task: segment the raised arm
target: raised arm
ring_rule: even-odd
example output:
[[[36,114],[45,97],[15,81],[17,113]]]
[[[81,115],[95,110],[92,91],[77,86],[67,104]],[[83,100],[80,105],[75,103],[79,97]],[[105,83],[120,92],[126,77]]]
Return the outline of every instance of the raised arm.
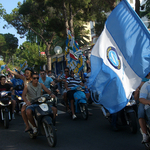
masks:
[[[24,81],[25,81],[25,77],[21,75],[16,72],[9,69],[7,65],[6,67],[5,65],[6,71],[8,71],[12,74],[13,74]]]

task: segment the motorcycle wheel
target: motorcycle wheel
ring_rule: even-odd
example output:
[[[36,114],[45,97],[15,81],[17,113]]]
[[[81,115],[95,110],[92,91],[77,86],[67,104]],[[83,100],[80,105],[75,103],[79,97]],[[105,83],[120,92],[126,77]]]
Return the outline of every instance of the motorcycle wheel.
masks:
[[[88,119],[88,109],[86,104],[81,103],[79,104],[81,113],[83,118],[86,120]]]
[[[4,125],[5,129],[9,128],[9,116],[8,112],[4,112]]]
[[[145,146],[147,150],[150,150],[150,142],[146,143],[144,143]]]
[[[46,136],[48,143],[50,146],[51,147],[55,147],[57,140],[55,128],[53,125],[48,125],[50,124],[43,123],[43,127],[45,131]]]
[[[133,134],[136,134],[137,132],[137,125],[136,116],[135,112],[130,113],[128,115],[129,119],[129,123],[130,129]]]

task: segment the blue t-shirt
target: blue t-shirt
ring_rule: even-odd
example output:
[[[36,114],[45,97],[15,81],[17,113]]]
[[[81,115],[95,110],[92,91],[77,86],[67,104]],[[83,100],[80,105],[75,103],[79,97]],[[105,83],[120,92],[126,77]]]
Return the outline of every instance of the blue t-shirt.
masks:
[[[12,84],[13,82],[13,87],[16,87],[18,85],[23,85],[23,80],[19,78],[19,79],[14,78],[12,79],[11,80]]]
[[[39,78],[39,83],[43,83],[47,88],[50,88],[50,85],[53,80],[52,78],[48,77],[47,76],[45,82],[43,82],[42,78]]]

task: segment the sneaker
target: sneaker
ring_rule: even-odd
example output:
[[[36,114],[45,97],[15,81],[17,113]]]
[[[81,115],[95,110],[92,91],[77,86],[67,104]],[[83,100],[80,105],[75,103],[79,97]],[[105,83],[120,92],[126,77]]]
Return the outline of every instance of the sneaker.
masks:
[[[74,114],[73,116],[72,116],[73,121],[74,120],[78,117]]]
[[[35,127],[33,127],[33,134],[37,134],[37,128]]]
[[[12,117],[12,119],[15,119],[15,116],[13,112]]]
[[[150,142],[150,138],[146,133],[144,137],[143,135],[143,139],[141,143],[145,143]]]

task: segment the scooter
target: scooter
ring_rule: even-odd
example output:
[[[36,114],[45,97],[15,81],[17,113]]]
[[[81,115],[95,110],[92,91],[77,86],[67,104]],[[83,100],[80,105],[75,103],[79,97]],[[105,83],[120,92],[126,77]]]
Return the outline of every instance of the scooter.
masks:
[[[131,99],[123,109],[118,112],[117,113],[117,117],[116,121],[117,119],[117,124],[122,125],[128,125],[130,127],[131,133],[135,134],[136,132],[137,134],[137,122],[136,113],[135,111],[137,107],[136,101],[133,99]],[[112,120],[112,114],[110,114],[108,110],[102,105],[99,105],[102,107],[100,107],[103,114],[106,119],[108,119],[108,120],[111,124]],[[98,99],[98,95],[94,96],[92,93],[92,98],[93,100]]]
[[[88,119],[88,116],[89,112],[88,114],[87,101],[86,96],[84,92],[83,92],[85,89],[86,88],[81,86],[77,86],[70,89],[72,90],[76,90],[76,92],[74,94],[74,98],[75,102],[74,103],[75,109],[75,113],[81,113],[83,118],[86,120]],[[69,105],[72,105],[70,103],[69,101]]]
[[[18,85],[13,89],[15,90],[15,94],[16,106],[16,111],[18,114],[20,110],[21,111],[22,106],[24,102],[22,98],[23,86],[19,85]]]
[[[12,120],[12,112],[11,97],[11,92],[9,91],[4,91],[0,92],[0,107],[1,117],[0,115],[2,122],[3,120],[4,126],[6,129],[9,128],[9,121]]]
[[[45,94],[35,99],[30,103],[34,104],[38,104],[38,105],[35,109],[34,119],[38,130],[38,132],[35,136],[35,134],[33,134],[33,130],[28,131],[30,138],[34,139],[35,138],[39,135],[45,135],[47,139],[48,143],[51,147],[53,147],[55,146],[57,141],[55,125],[55,120],[53,118],[53,113],[51,107],[52,106],[57,105],[57,99],[53,98],[50,97],[49,94]],[[32,129],[32,126],[29,121],[29,123]]]

